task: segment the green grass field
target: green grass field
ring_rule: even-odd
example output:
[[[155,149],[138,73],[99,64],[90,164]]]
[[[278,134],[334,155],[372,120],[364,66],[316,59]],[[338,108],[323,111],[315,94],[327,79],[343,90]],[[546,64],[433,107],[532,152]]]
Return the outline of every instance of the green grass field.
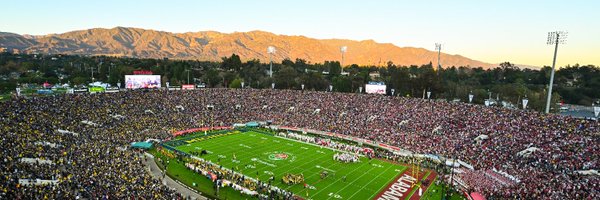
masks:
[[[386,186],[407,168],[406,167],[375,159],[370,161],[362,156],[360,163],[343,163],[333,160],[333,156],[337,151],[308,144],[251,131],[217,137],[199,142],[178,146],[177,149],[185,152],[206,150],[210,153],[202,157],[226,168],[233,169],[251,177],[266,181],[272,176],[276,177],[273,185],[292,192],[306,199],[372,199]],[[308,185],[314,186],[314,189],[307,189],[301,184],[289,186],[281,182],[281,178],[285,173],[303,174]],[[329,171],[329,176],[322,180],[319,174],[323,171]],[[289,155],[286,159],[275,158],[274,154],[283,154]],[[232,159],[235,153],[236,160]]]

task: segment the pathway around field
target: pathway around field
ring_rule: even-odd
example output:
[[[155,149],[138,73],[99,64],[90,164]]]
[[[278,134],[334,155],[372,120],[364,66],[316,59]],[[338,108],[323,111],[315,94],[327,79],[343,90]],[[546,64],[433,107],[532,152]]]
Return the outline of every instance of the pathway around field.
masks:
[[[190,189],[186,186],[181,184],[182,183],[177,182],[168,176],[164,176],[164,178],[162,178],[162,173],[163,173],[157,165],[154,159],[151,157],[144,154],[143,158],[144,162],[143,162],[146,166],[146,168],[152,176],[154,178],[162,181],[163,184],[168,187],[175,190],[179,193],[185,197],[190,197],[191,199],[202,200],[207,200],[207,198],[202,196],[198,193]]]

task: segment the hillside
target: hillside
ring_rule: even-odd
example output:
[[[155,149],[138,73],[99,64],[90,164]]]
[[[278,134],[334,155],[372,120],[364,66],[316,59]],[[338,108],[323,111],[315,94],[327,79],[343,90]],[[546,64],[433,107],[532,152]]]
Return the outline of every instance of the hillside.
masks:
[[[0,47],[11,49],[18,49],[29,53],[74,54],[125,56],[152,58],[195,59],[217,61],[234,53],[239,55],[243,60],[258,59],[264,62],[268,62],[269,56],[266,52],[267,46],[274,46],[277,50],[273,58],[276,62],[286,58],[294,59],[299,58],[304,59],[312,63],[321,63],[327,60],[341,60],[340,46],[347,46],[348,50],[344,57],[344,64],[375,65],[384,65],[388,61],[392,61],[397,65],[418,65],[437,62],[437,52],[430,51],[422,48],[406,47],[400,47],[387,43],[378,43],[372,40],[356,41],[352,40],[330,39],[322,40],[299,36],[278,35],[264,31],[236,32],[228,34],[211,31],[175,33],[135,28],[116,27],[111,29],[105,29],[99,28],[33,37],[9,33],[0,32]],[[450,55],[442,53],[442,66],[481,66],[485,68],[492,67],[496,65],[470,59],[460,55]]]

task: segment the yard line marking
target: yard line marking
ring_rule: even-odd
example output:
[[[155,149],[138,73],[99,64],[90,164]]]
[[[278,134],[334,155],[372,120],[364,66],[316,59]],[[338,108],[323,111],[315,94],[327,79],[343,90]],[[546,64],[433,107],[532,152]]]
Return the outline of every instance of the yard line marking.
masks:
[[[371,168],[365,173],[364,173],[353,181],[346,185],[346,186],[339,190],[337,191],[340,192],[344,190],[344,189],[351,185],[358,180],[360,180],[361,176],[362,178],[363,176],[368,174],[368,172],[376,168]],[[329,199],[332,197],[327,198]]]
[[[318,192],[312,195],[313,196],[314,196],[323,191],[325,191],[325,189],[333,185],[342,179],[339,179],[335,181],[326,187],[322,189]],[[361,166],[362,167],[357,167],[353,170],[346,174],[353,174],[353,172],[363,167]],[[367,172],[373,169],[375,168],[372,168],[367,171]],[[365,176],[363,175],[367,173],[365,173],[361,176]],[[358,181],[358,178],[357,179]]]
[[[394,165],[390,165],[387,169],[380,173],[375,177],[377,177],[381,176],[383,173],[387,172],[390,168],[396,166]],[[358,193],[358,192],[362,190],[357,190],[356,192],[351,195],[348,199],[352,199],[352,197]],[[375,180],[377,179],[373,178],[371,181],[364,185],[362,186],[365,187]],[[341,191],[344,189],[340,190]],[[371,199],[370,197],[369,199]]]

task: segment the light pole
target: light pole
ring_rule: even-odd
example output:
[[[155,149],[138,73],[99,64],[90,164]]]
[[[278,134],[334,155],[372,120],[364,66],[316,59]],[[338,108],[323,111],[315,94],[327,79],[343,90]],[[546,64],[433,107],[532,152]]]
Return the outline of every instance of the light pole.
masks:
[[[190,83],[189,78],[190,74],[190,70],[189,69],[185,70],[187,71],[187,84],[189,84]]]
[[[110,80],[111,74],[111,70],[114,66],[114,63],[111,62],[109,69],[108,77]]]
[[[441,68],[440,59],[441,50],[442,46],[440,43],[435,43],[435,50],[439,51],[438,52],[438,57],[437,68],[438,72]]]
[[[545,113],[549,113],[550,109],[550,105],[552,92],[554,78],[555,70],[555,66],[557,54],[558,44],[560,43],[564,44],[567,36],[567,32],[563,31],[553,31],[555,32],[550,32],[548,33],[548,37],[547,44],[550,45],[554,44],[555,46],[554,55],[553,59],[551,75],[548,90],[547,99],[546,104]]]
[[[595,102],[597,103],[592,103],[593,110],[594,112],[594,116],[596,119],[597,122],[598,120],[598,119],[600,112],[600,100],[598,101]]]
[[[273,73],[272,64],[273,66],[272,56],[275,52],[276,51],[275,47],[271,46],[270,45],[267,49],[267,53],[269,54],[270,60],[270,68],[269,77],[272,78]]]
[[[343,74],[344,71],[344,55],[347,50],[347,46],[343,46],[340,48],[341,56],[342,54],[341,65],[341,70]]]

